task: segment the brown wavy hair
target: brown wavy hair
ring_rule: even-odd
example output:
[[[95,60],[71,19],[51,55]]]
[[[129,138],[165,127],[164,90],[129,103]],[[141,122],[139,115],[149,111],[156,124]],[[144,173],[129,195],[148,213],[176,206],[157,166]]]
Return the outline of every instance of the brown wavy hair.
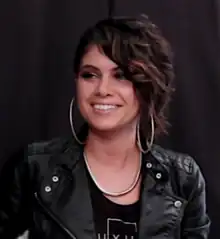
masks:
[[[102,52],[122,69],[126,78],[132,82],[136,90],[140,103],[140,114],[141,118],[140,122],[141,136],[145,139],[149,138],[151,132],[150,115],[152,115],[154,120],[156,136],[162,133],[167,133],[167,126],[168,124],[165,111],[173,90],[172,83],[174,76],[172,61],[172,53],[169,44],[162,34],[158,27],[150,21],[148,17],[141,15],[141,18],[117,17],[104,19],[88,29],[82,36],[76,51],[74,63],[74,73],[77,75],[79,71],[81,60],[90,45],[97,45]]]

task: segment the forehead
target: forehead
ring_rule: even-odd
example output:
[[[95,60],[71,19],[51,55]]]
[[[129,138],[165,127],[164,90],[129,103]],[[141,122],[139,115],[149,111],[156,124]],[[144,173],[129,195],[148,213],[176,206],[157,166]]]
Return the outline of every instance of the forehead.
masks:
[[[111,70],[119,66],[115,63],[109,58],[95,45],[93,45],[88,48],[81,61],[81,68],[87,65],[90,65],[95,67],[101,70]]]

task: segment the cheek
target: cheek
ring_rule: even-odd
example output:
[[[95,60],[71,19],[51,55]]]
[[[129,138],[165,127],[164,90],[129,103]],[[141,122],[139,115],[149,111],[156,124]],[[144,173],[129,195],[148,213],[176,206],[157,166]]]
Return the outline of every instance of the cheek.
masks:
[[[92,94],[93,94],[92,87],[87,84],[87,82],[78,80],[80,81],[76,84],[76,92],[77,102],[78,108],[81,114],[85,119],[87,115],[88,114],[89,106],[88,102]]]
[[[131,91],[127,92],[127,97],[126,97],[128,101],[128,103],[134,110],[135,111],[139,111],[140,105],[138,97],[136,93],[135,89],[130,90],[132,89],[129,90]]]
[[[77,94],[78,103],[83,102],[89,97],[91,93],[90,94],[91,88],[86,85],[86,83],[81,80],[78,80],[76,87],[76,96]]]
[[[133,100],[133,107],[136,114],[138,114],[140,111],[140,104],[138,99],[137,98],[136,96]]]
[[[81,114],[84,115],[84,108],[83,103],[87,97],[86,96],[85,88],[84,88],[82,83],[78,80],[76,87],[76,94],[78,109],[79,109]]]

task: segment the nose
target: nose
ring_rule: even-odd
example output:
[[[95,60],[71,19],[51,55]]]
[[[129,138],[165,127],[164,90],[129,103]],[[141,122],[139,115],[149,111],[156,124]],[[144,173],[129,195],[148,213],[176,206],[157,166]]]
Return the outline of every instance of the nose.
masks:
[[[96,90],[96,94],[103,97],[106,96],[111,95],[111,91],[110,80],[108,77],[104,77],[102,78],[101,78],[98,82]]]

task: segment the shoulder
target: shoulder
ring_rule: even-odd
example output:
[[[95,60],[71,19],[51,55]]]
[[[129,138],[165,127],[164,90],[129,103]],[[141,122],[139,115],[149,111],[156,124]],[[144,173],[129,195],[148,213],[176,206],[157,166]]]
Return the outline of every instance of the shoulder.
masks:
[[[75,163],[72,156],[70,161],[70,155],[74,155],[74,150],[76,153],[79,151],[79,147],[73,139],[69,138],[52,138],[54,139],[43,141],[36,141],[12,151],[8,154],[5,157],[3,166],[1,170],[1,176],[5,171],[7,175],[9,171],[10,172],[17,172],[27,170],[31,170],[31,172],[33,168],[39,168],[40,170],[41,166],[47,169],[49,164],[54,165],[58,162],[65,161],[69,164]]]
[[[182,171],[187,174],[192,174],[194,170],[194,168],[197,168],[198,166],[194,159],[190,156],[186,154],[178,152],[172,150],[166,149],[158,145],[154,145],[151,151],[152,155],[161,163],[167,167],[175,167],[179,170]]]
[[[183,196],[189,199],[193,195],[195,191],[205,191],[205,180],[200,167],[196,161],[190,156],[186,154],[173,151],[174,150],[165,149],[158,145],[154,145],[151,152],[153,157],[164,167],[168,175],[168,176],[172,190],[176,187],[178,194],[182,194],[179,196]]]
[[[70,139],[66,138],[54,138],[46,141],[40,141],[34,142],[28,145],[26,150],[27,150],[28,157],[29,156],[39,155],[46,154],[50,154],[61,153],[68,149],[70,143]]]
[[[27,155],[26,159],[28,160],[28,165],[29,165],[31,169],[34,164],[34,168],[43,169],[48,168],[46,169],[52,168],[50,169],[57,167],[58,165],[62,165],[69,168],[73,167],[78,161],[80,155],[82,150],[82,147],[72,138],[54,138],[50,140],[34,142],[28,145],[27,150]]]

